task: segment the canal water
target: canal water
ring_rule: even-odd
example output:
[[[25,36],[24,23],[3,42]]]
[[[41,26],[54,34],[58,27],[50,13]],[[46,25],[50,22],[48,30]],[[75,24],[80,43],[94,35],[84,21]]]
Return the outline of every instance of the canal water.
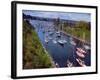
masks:
[[[30,20],[31,26],[32,24],[35,28],[39,38],[41,42],[44,47],[48,52],[51,57],[52,57],[53,61],[59,65],[59,67],[67,67],[67,61],[70,61],[73,65],[74,67],[78,67],[80,66],[78,62],[77,63],[76,58],[80,57],[76,54],[76,48],[79,47],[83,47],[82,42],[74,38],[63,33],[60,33],[61,35],[60,39],[58,36],[57,38],[57,30],[55,30],[55,26],[53,22],[51,21],[46,21],[34,20]],[[83,57],[82,59],[85,63],[86,66],[90,66],[91,64],[91,50],[89,49],[90,50],[86,50],[86,54],[84,59]],[[62,39],[66,40],[67,41],[63,44],[58,43],[57,41],[59,40]],[[71,44],[72,39],[73,40],[75,40],[77,45],[75,45]],[[47,42],[45,41],[46,39],[47,37]],[[90,46],[89,44],[88,46]]]

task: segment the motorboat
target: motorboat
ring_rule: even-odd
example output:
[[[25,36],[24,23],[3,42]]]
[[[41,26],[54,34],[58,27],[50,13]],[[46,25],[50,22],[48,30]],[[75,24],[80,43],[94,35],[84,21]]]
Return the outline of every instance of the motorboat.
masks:
[[[49,40],[46,36],[45,41],[47,44],[49,41]]]
[[[84,48],[87,50],[91,49],[90,48],[90,46],[86,45],[84,45]]]
[[[56,32],[57,36],[57,37],[61,37],[60,31],[58,31]]]
[[[56,40],[52,40],[55,45],[57,42]]]
[[[86,51],[81,48],[76,48],[78,52],[82,53],[86,53]]]
[[[60,34],[60,31],[57,31],[56,34]]]
[[[64,44],[63,40],[58,40],[58,43],[63,44]]]
[[[76,51],[76,53],[79,57],[84,58],[85,58],[85,55],[82,53],[78,51]]]
[[[73,40],[69,42],[71,43],[71,44],[75,46],[76,44]]]
[[[66,43],[68,42],[64,39],[63,42]]]
[[[57,37],[61,37],[61,35],[59,34],[57,34]]]
[[[67,43],[67,41],[62,39],[57,41],[59,42],[57,43],[63,44]]]
[[[56,61],[55,66],[58,68],[59,67],[58,63]]]
[[[52,33],[50,30],[49,35],[53,35],[53,31]]]
[[[49,40],[45,39],[45,42],[48,43],[48,41]]]
[[[79,64],[80,66],[85,67],[86,67],[85,62],[82,60],[78,58],[76,58],[76,60]]]

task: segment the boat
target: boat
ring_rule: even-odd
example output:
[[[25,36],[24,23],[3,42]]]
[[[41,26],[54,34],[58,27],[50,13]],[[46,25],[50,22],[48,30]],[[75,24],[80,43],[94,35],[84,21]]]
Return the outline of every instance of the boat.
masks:
[[[78,51],[76,51],[76,53],[79,57],[84,58],[85,58],[85,55],[82,53]]]
[[[47,39],[45,39],[45,42],[48,43],[50,41]]]
[[[55,45],[57,42],[56,40],[52,40]]]
[[[54,33],[50,31],[49,34],[49,35],[53,35]]]
[[[76,44],[73,40],[69,42],[71,43],[71,44],[75,46]]]
[[[67,41],[65,40],[62,41],[65,43],[67,43]]]
[[[67,67],[73,67],[73,63],[71,63],[68,59],[67,61]]]
[[[53,37],[48,37],[49,40],[53,39],[51,38]]]
[[[63,44],[67,43],[67,41],[62,39],[57,41],[59,42],[57,43]]]
[[[48,37],[45,37],[45,42],[48,43],[49,41]]]
[[[86,50],[90,50],[90,46],[86,45],[84,45],[84,47]]]
[[[60,31],[57,31],[56,34],[60,34]]]
[[[81,53],[86,53],[86,51],[81,48],[76,48],[78,52],[79,51]]]
[[[78,58],[76,58],[76,60],[79,64],[80,66],[85,67],[86,67],[85,62]]]
[[[58,43],[63,44],[64,44],[63,40],[58,40]]]
[[[61,37],[61,35],[59,34],[57,34],[57,37]]]
[[[58,68],[59,67],[58,63],[56,61],[55,66]]]
[[[57,36],[57,37],[61,37],[60,31],[58,31],[56,32]]]

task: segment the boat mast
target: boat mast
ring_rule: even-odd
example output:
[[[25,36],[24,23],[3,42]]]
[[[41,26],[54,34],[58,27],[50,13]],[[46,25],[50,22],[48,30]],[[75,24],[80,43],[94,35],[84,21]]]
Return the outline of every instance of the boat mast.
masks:
[[[83,46],[85,42],[85,32],[83,32]]]

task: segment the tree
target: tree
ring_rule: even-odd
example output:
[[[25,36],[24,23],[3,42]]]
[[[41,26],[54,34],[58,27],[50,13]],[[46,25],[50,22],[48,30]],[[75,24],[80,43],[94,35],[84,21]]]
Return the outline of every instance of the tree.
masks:
[[[76,23],[76,27],[82,29],[89,30],[90,28],[89,24],[87,24],[89,23],[84,21],[80,21]]]

